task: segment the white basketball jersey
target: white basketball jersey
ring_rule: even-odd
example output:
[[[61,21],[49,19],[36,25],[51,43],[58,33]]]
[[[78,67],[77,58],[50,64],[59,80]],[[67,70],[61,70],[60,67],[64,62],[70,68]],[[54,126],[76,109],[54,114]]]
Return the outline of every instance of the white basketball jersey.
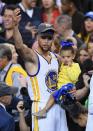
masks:
[[[58,62],[56,56],[52,53],[50,52],[52,57],[51,62],[52,63],[48,63],[48,62],[44,57],[37,53],[38,57],[38,71],[34,76],[30,76],[32,88],[30,87],[29,87],[28,91],[29,89],[29,94],[32,100],[37,101],[45,102],[47,101],[49,97],[51,92],[55,91],[57,89],[57,85],[58,69]]]

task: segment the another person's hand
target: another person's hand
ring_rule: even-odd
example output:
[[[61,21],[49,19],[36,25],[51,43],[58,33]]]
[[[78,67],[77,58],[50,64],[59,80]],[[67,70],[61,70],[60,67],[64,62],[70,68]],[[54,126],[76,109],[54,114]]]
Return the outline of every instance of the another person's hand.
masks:
[[[84,74],[83,76],[83,80],[85,85],[85,87],[89,88],[90,87],[89,82],[90,84],[89,80],[90,82],[90,77],[88,75]]]
[[[19,103],[18,101],[17,108],[17,109],[19,113],[23,113],[24,111],[24,103],[25,102],[21,101]]]
[[[30,22],[28,22],[25,28],[27,30],[32,34],[32,38],[35,38],[35,36],[37,32],[36,26],[32,26]]]

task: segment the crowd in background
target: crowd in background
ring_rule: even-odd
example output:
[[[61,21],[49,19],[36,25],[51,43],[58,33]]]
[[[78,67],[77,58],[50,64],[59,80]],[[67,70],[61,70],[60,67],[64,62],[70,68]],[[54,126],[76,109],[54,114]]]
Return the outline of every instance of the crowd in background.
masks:
[[[14,4],[7,4],[5,0],[0,0],[0,82],[2,81],[6,83],[11,88],[18,87],[18,91],[11,99],[12,102],[9,103],[7,96],[14,93],[7,94],[5,90],[5,94],[1,93],[0,98],[0,131],[64,131],[92,131],[93,126],[92,122],[93,118],[93,99],[92,101],[93,93],[93,76],[92,78],[93,70],[93,0],[22,0],[18,3]],[[51,93],[58,89],[63,85],[69,83],[73,83],[76,88],[75,96],[78,101],[88,109],[88,114],[87,123],[83,127],[74,122],[68,114],[61,108],[55,104],[55,107],[48,112],[47,118],[38,120],[36,117],[31,115],[32,112],[36,112],[45,106],[45,105],[48,100]],[[73,52],[68,52],[72,49],[67,49],[69,46],[70,42]],[[5,86],[1,82],[0,88],[4,86],[5,89],[6,90]],[[67,48],[62,50],[63,45],[67,46]],[[78,68],[73,64],[78,63]],[[2,109],[3,106],[4,112]],[[66,45],[64,44],[69,43]]]

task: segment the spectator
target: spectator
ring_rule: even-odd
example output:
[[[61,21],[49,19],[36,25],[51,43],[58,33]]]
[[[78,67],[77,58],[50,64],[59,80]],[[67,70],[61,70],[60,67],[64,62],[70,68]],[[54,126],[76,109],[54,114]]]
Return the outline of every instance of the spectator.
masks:
[[[13,35],[13,30],[14,22],[11,16],[12,14],[13,16],[13,10],[17,8],[16,7],[15,5],[6,5],[3,10],[3,14],[2,12],[3,16],[3,20],[4,28],[5,30],[3,35],[2,36],[3,38],[1,39],[4,39],[5,42],[8,42],[14,44]],[[0,43],[4,43],[2,41]]]
[[[32,36],[31,32],[30,32],[25,28],[28,24],[29,22],[30,24],[29,23],[30,28],[31,26],[35,29],[32,30],[36,30],[38,26],[42,21],[41,16],[41,11],[38,7],[34,7],[34,9],[32,4],[33,0],[29,1],[30,0],[22,0],[21,3],[18,4],[18,7],[20,7],[21,13],[21,20],[19,24],[19,28],[22,35],[23,40],[26,45],[30,47],[32,47],[33,44],[35,40],[35,38],[32,38]]]
[[[87,46],[88,50],[88,52],[92,61],[93,61],[93,39],[90,39]]]
[[[0,39],[0,43],[9,43],[14,44],[13,33],[14,22],[11,16],[12,14],[13,16],[13,12],[15,8],[16,10],[16,6],[14,5],[6,5],[3,11],[4,25],[5,30],[3,35],[2,36],[1,38],[0,36],[1,41]],[[21,60],[20,56],[18,56],[18,63],[19,63],[23,66],[24,66],[23,63],[22,58]],[[35,35],[34,30],[33,32],[32,30],[33,34],[33,38]],[[30,28],[28,24],[27,29],[28,27],[30,31]]]
[[[16,63],[17,65],[18,55],[14,46],[15,45],[13,45],[9,43],[6,43],[2,45],[5,45],[10,48],[10,49],[12,53],[12,61],[15,65]]]
[[[81,47],[78,52],[78,58],[77,58],[81,68],[82,70],[82,63],[87,59],[90,57],[88,53],[87,46],[85,45],[86,46],[81,46]]]
[[[75,37],[75,38],[77,41],[77,47],[80,47],[83,43],[78,37],[72,29],[72,20],[70,16],[66,15],[60,15],[56,20],[55,24],[55,28],[58,34],[61,38],[61,39],[66,40],[68,36],[69,37]]]
[[[0,74],[0,81],[6,81],[6,83],[12,85],[13,83],[18,84],[18,82],[16,83],[15,79],[16,81],[16,76],[14,80],[14,77],[12,76],[13,74],[12,73],[16,72],[18,72],[22,74],[24,74],[25,78],[27,75],[25,71],[24,71],[20,65],[15,64],[13,65],[12,61],[11,63],[12,57],[12,53],[10,49],[10,48],[5,45],[1,44],[3,45],[0,45],[0,59],[2,62],[2,64],[0,66],[1,69]],[[6,66],[7,66],[7,70],[6,68],[4,72],[3,71]],[[18,66],[19,69],[18,70],[16,66]],[[14,81],[12,81],[13,78]],[[2,74],[3,72],[3,76]],[[7,76],[6,74],[7,72]],[[12,75],[8,75],[10,74]],[[19,87],[18,85],[17,87]],[[12,72],[10,73],[9,72],[10,72]],[[18,77],[17,78],[18,80]]]
[[[91,11],[92,12],[88,12],[85,14],[82,26],[80,34],[78,34],[78,38],[79,36],[83,42],[87,44],[88,44],[91,33],[92,35],[93,29],[93,12]]]
[[[63,13],[67,14],[72,17],[72,28],[75,32],[77,35],[80,31],[83,20],[84,17],[83,14],[79,11],[80,9],[79,10],[80,6],[80,1],[78,0],[62,0],[62,9]]]
[[[42,16],[43,22],[49,23],[54,25],[55,24],[55,20],[60,14],[60,13],[57,7],[56,6],[55,0],[42,0],[42,8],[43,6],[42,11]]]
[[[15,123],[13,118],[6,110],[6,106],[10,105],[12,100],[12,94],[13,96],[16,92],[17,93],[18,88],[12,87],[11,87],[7,85],[3,82],[0,82],[0,130],[3,131],[15,131]]]

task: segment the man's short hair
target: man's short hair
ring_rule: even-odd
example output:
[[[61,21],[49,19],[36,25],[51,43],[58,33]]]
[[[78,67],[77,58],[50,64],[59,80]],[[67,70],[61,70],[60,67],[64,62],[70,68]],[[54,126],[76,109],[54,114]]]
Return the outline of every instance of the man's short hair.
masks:
[[[71,3],[72,2],[77,9],[80,10],[81,10],[81,4],[80,0],[61,0],[61,3],[65,1],[69,3]]]
[[[7,58],[9,61],[12,60],[12,53],[10,49],[10,48],[5,45],[1,44],[0,47],[0,58],[2,58],[7,57]]]
[[[61,15],[57,17],[56,22],[59,26],[64,25],[62,24],[67,24],[68,29],[72,28],[72,18],[70,16],[66,15]]]
[[[5,5],[2,11],[2,15],[4,15],[6,9],[9,10],[15,11],[14,10],[18,7],[15,5],[11,4],[9,5]]]

